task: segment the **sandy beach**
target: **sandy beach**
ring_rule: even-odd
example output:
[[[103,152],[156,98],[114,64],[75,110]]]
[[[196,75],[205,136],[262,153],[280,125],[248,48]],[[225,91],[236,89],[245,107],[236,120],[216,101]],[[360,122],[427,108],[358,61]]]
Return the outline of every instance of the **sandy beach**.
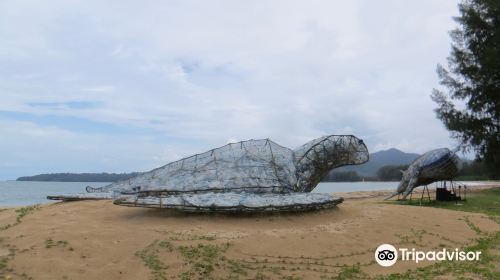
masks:
[[[469,226],[471,222],[483,232],[500,232],[500,225],[483,214],[383,203],[381,198],[389,192],[373,191],[341,194],[346,200],[334,209],[298,214],[262,215],[195,215],[163,210],[121,207],[113,205],[111,201],[84,201],[43,205],[21,217],[20,222],[16,222],[16,209],[4,209],[0,211],[0,258],[4,259],[0,265],[0,278],[11,279],[174,279],[195,279],[199,276],[229,277],[243,279],[278,279],[290,276],[306,279],[318,279],[322,277],[336,277],[343,267],[356,265],[369,275],[389,274],[428,265],[426,261],[416,264],[412,262],[399,262],[389,268],[380,267],[374,260],[374,251],[377,246],[384,243],[427,250],[443,248],[464,248],[478,237],[478,232]]]

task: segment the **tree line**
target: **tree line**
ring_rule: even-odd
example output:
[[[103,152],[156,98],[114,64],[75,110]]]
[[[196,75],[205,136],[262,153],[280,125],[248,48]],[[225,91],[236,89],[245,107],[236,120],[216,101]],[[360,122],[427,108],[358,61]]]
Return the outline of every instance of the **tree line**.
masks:
[[[335,171],[330,173],[324,178],[323,182],[348,182],[371,181],[400,181],[402,177],[402,170],[406,170],[409,165],[386,165],[379,168],[374,176],[360,176],[356,171],[336,172]],[[489,172],[488,168],[484,161],[475,160],[473,161],[468,161],[464,160],[463,167],[456,180],[482,180],[493,179]]]

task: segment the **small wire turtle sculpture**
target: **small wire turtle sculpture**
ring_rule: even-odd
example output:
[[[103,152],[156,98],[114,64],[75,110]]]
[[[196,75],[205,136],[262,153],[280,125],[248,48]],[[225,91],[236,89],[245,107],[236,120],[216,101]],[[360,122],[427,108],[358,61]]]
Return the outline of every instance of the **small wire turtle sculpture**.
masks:
[[[233,143],[179,160],[129,179],[111,184],[97,189],[87,188],[87,194],[50,196],[49,199],[72,200],[114,198],[116,205],[158,208],[172,208],[184,211],[201,212],[256,212],[279,211],[301,211],[333,207],[344,200],[327,193],[310,193],[332,169],[342,166],[366,163],[369,158],[368,150],[363,141],[352,135],[331,135],[315,139],[294,150],[282,146],[268,139],[252,140]]]
[[[406,199],[407,196],[412,193],[413,189],[436,182],[446,180],[451,180],[456,177],[462,168],[462,162],[456,154],[457,150],[453,151],[447,148],[440,148],[427,152],[419,157],[410,165],[406,171],[402,171],[403,175],[401,180],[397,188],[386,200],[396,196],[402,195],[402,199]]]

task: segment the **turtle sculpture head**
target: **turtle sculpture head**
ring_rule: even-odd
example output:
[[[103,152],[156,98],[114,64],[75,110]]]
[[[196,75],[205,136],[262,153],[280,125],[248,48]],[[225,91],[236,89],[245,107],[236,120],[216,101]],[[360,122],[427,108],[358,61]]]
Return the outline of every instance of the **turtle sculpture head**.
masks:
[[[369,160],[369,155],[367,147],[362,140],[350,135],[331,135],[315,139],[294,150],[294,160],[296,168],[298,183],[297,181],[298,190],[308,192],[310,191],[333,169],[341,166],[362,164]]]

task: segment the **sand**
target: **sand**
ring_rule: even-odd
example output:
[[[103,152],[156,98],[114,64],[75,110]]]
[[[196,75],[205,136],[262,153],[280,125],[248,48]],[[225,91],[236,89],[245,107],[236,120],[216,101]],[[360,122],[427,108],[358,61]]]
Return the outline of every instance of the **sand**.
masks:
[[[339,266],[359,263],[363,271],[372,275],[406,271],[410,268],[425,266],[430,263],[397,262],[393,267],[384,268],[374,262],[374,250],[379,244],[388,243],[401,247],[417,248],[424,251],[444,247],[452,249],[464,247],[479,236],[466,223],[465,216],[483,231],[500,231],[500,226],[485,215],[440,209],[387,204],[381,202],[386,192],[370,192],[344,193],[345,201],[334,209],[298,214],[236,216],[232,215],[208,215],[184,214],[169,210],[130,208],[113,205],[111,201],[88,201],[48,204],[25,216],[20,223],[0,231],[0,257],[8,260],[5,267],[0,269],[0,278],[15,279],[121,279],[161,279],[162,275],[152,273],[137,252],[154,253],[168,268],[164,270],[166,278],[171,279],[186,271],[193,271],[180,252],[181,246],[216,245],[222,248],[213,258],[224,256],[212,274],[216,276],[238,276],[242,279],[252,279],[261,274],[271,280],[289,275],[301,276],[305,279],[318,279],[322,276],[335,276],[340,270]],[[15,209],[0,210],[0,227],[17,222]],[[253,269],[238,269],[238,264],[247,265]],[[166,241],[167,246],[160,246],[155,241]]]

